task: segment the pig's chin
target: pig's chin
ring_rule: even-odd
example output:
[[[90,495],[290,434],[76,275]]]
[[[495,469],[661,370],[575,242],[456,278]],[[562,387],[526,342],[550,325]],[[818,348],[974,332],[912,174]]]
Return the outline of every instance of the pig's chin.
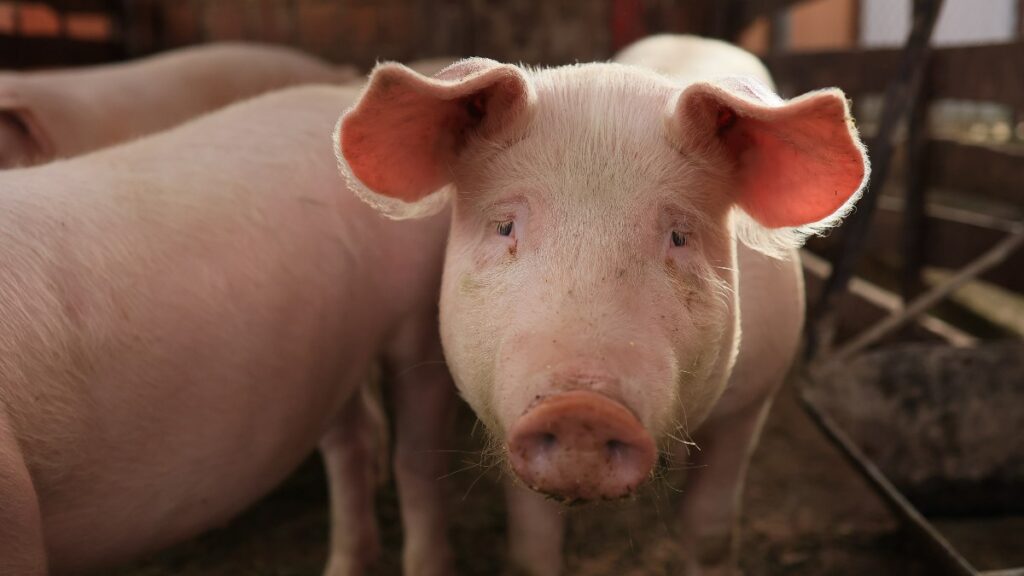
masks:
[[[566,504],[619,499],[632,495],[651,476],[657,457],[655,442],[638,418],[623,404],[600,393],[584,390],[574,390],[546,397],[536,403],[512,424],[506,435],[508,455],[511,467],[518,479],[531,489]]]

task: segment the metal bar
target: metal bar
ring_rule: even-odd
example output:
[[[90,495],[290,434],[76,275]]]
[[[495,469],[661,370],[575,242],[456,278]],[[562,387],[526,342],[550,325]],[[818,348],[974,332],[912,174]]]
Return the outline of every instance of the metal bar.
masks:
[[[890,316],[856,337],[836,353],[834,357],[828,358],[841,361],[847,359],[926,311],[966,283],[1002,262],[1017,249],[1024,244],[1024,222],[1015,231],[962,269],[952,277],[932,288],[908,304],[904,310]]]
[[[895,146],[897,127],[917,100],[924,77],[924,72],[930,52],[930,40],[944,0],[921,0],[921,9],[915,12],[914,24],[907,42],[898,77],[889,85],[878,133],[869,147],[872,158],[873,171],[869,188],[857,204],[857,211],[848,219],[841,252],[835,266],[809,316],[806,353],[808,357],[813,357],[822,346],[818,336],[831,321],[832,309],[838,297],[845,289],[854,272],[865,242],[871,218],[879,195],[871,189],[880,188],[889,171]]]
[[[902,232],[903,248],[901,279],[901,292],[904,302],[908,302],[923,291],[924,244],[927,236],[927,229],[924,211],[928,186],[929,162],[927,142],[928,134],[928,117],[930,94],[930,81],[931,58],[924,66],[922,85],[909,116],[907,131],[907,159],[906,182]],[[919,0],[914,0],[915,15],[927,7]]]
[[[801,392],[800,399],[806,410],[822,431],[838,446],[845,457],[864,475],[894,513],[905,522],[916,542],[926,550],[940,572],[932,574],[947,576],[978,576],[978,572],[970,564],[949,542],[899,491],[827,414],[818,408],[805,392]]]

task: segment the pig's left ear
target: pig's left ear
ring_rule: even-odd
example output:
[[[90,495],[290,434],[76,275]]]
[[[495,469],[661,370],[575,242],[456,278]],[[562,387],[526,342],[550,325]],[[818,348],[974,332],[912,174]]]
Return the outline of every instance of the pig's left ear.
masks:
[[[443,208],[451,189],[452,172],[466,146],[475,139],[494,141],[509,137],[522,122],[530,102],[534,99],[532,86],[520,68],[486,59],[474,58],[455,63],[432,77],[424,76],[401,64],[384,62],[375,68],[364,91],[355,105],[340,118],[335,135],[335,145],[340,167],[352,189],[365,201],[386,215],[396,219],[427,216]]]
[[[670,124],[670,131],[682,149],[724,153],[734,170],[735,203],[761,226],[774,229],[813,226],[845,213],[844,209],[855,201],[867,180],[869,169],[867,158],[850,115],[846,99],[839,89],[830,89],[812,92],[786,102],[753,79],[737,79],[690,84],[679,96]]]

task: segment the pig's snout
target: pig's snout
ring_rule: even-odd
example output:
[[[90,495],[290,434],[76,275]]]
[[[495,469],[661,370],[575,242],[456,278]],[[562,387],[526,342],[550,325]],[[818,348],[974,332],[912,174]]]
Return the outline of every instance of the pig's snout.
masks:
[[[514,471],[530,488],[568,502],[621,498],[630,494],[647,479],[655,463],[656,451],[653,439],[633,413],[619,402],[595,392],[576,390],[545,398],[528,410],[512,427],[508,436],[509,457]]]

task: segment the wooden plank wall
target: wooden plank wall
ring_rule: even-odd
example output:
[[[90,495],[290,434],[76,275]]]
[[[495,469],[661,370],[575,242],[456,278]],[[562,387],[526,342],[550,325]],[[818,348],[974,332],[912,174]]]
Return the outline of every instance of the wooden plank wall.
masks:
[[[249,40],[290,44],[334,60],[369,67],[379,59],[406,59],[439,56],[477,55],[533,64],[556,64],[607,59],[624,45],[643,35],[664,32],[682,32],[734,39],[751,21],[798,3],[802,0],[557,0],[547,1],[533,0],[0,0],[0,5],[44,6],[66,13],[106,12],[119,22],[118,33],[105,42],[84,43],[72,38],[16,38],[5,32],[0,18],[0,67],[28,68],[54,64],[79,64],[136,56],[188,44],[224,40]]]

